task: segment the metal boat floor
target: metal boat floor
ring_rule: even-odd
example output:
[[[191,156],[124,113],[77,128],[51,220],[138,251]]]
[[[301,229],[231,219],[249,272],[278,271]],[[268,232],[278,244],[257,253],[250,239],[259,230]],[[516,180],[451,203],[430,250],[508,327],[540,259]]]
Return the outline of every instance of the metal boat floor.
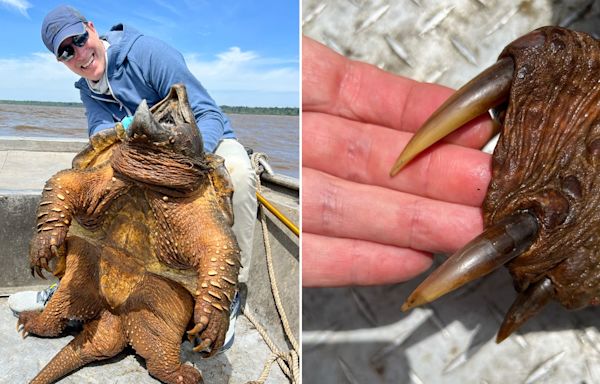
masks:
[[[235,341],[231,348],[223,353],[204,360],[191,351],[191,344],[187,341],[182,344],[182,361],[189,361],[202,371],[205,382],[220,384],[230,383],[235,384],[255,380],[260,376],[265,362],[270,355],[270,351],[255,328],[244,316],[240,315],[237,319]],[[0,382],[7,384],[29,382],[55,354],[74,337],[75,332],[56,338],[42,338],[28,335],[24,340],[16,330],[16,319],[8,307],[7,298],[3,296],[0,300],[0,360]],[[89,364],[56,382],[61,384],[98,383],[142,383],[159,383],[159,381],[150,376],[145,368],[144,360],[135,354],[131,347],[112,359]],[[278,365],[274,364],[266,383],[284,383],[288,382]]]

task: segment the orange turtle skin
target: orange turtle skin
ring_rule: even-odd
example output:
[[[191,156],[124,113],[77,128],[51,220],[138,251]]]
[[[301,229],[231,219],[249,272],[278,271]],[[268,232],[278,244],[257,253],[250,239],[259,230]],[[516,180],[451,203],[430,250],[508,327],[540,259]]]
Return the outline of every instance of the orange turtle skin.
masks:
[[[240,262],[240,252],[231,227],[233,220],[231,205],[232,185],[221,158],[203,152],[201,139],[183,85],[175,85],[166,99],[149,110],[144,103],[137,109],[132,125],[126,132],[118,122],[114,131],[101,133],[91,138],[89,146],[75,157],[72,169],[59,172],[46,183],[39,206],[37,232],[30,244],[30,262],[33,270],[41,275],[51,261],[55,262],[53,273],[61,278],[58,288],[42,312],[22,312],[17,323],[24,332],[46,337],[59,336],[71,318],[83,321],[83,330],[42,369],[31,383],[49,383],[90,362],[112,357],[129,345],[146,360],[146,366],[150,374],[166,383],[196,383],[203,382],[201,373],[193,366],[180,363],[180,347],[183,335],[200,338],[200,343],[194,350],[209,355],[216,353],[223,344],[229,321],[229,308],[235,293]]]

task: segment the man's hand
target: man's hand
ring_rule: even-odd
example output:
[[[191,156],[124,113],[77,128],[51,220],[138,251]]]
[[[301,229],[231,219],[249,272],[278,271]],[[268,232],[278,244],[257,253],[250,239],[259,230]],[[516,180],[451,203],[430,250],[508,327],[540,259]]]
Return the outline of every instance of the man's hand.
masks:
[[[126,117],[122,119],[121,123],[125,131],[126,132],[127,132],[129,127],[133,121],[134,117],[135,116],[126,116]]]
[[[426,270],[431,265],[431,253],[455,251],[480,232],[483,226],[480,206],[485,196],[491,173],[490,156],[477,150],[490,139],[494,128],[488,118],[479,118],[447,137],[443,143],[420,155],[393,178],[388,175],[395,160],[412,135],[435,109],[453,92],[439,85],[421,83],[384,72],[373,66],[348,60],[309,38],[303,38],[303,166],[302,170],[303,226],[303,286],[328,286],[381,284],[405,281]]]

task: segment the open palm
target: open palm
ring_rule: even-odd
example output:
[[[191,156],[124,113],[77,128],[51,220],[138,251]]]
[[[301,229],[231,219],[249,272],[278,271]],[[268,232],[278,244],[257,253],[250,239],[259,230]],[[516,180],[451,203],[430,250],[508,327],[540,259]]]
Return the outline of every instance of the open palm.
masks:
[[[428,117],[453,91],[438,85],[422,83],[387,73],[371,65],[349,60],[311,39],[304,37],[303,42],[302,162],[303,286],[330,286],[379,284],[406,281],[430,267],[432,252],[453,252],[482,231],[483,225],[480,207],[489,182],[491,169],[490,156],[477,150],[490,139],[493,129],[489,119],[479,118],[447,137],[444,141],[418,157],[393,178],[389,176],[391,166],[412,135]]]

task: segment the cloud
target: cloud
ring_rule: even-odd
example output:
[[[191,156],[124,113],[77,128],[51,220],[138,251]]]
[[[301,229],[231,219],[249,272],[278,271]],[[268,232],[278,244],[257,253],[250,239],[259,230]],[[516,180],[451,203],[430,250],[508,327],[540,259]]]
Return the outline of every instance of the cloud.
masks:
[[[28,56],[14,59],[0,59],[0,99],[11,100],[67,101],[79,101],[79,92],[72,86],[78,77],[62,64],[58,63],[52,53],[35,53]]]
[[[0,0],[0,4],[8,8],[14,9],[16,10],[24,16],[29,17],[27,10],[33,6],[27,1],[25,0]]]
[[[247,99],[243,105],[256,106],[267,106],[268,104],[260,104],[260,99],[270,95],[274,96],[268,98],[272,104],[279,97],[286,97],[279,100],[279,104],[269,106],[299,106],[299,69],[297,60],[286,60],[261,57],[258,53],[251,51],[243,51],[238,47],[231,47],[227,51],[217,54],[214,60],[206,60],[195,54],[189,54],[185,57],[189,68],[202,83],[212,95],[222,94],[225,99],[221,100],[214,96],[218,104],[240,105],[240,96],[245,95]],[[234,97],[236,102],[228,101]]]
[[[242,52],[239,47],[231,47],[228,51],[218,54],[217,56],[222,62],[227,63],[238,63],[247,62],[257,58],[259,56],[252,51]]]
[[[254,51],[243,51],[238,47],[233,47],[228,50],[218,54],[212,59],[203,59],[197,54],[186,55],[186,61],[191,71],[202,83],[219,105],[299,107],[299,71],[297,59],[287,60],[262,57]],[[56,60],[51,53],[45,52],[16,58],[0,59],[0,99],[13,100],[64,101],[79,102],[79,93],[72,84],[79,78]]]

